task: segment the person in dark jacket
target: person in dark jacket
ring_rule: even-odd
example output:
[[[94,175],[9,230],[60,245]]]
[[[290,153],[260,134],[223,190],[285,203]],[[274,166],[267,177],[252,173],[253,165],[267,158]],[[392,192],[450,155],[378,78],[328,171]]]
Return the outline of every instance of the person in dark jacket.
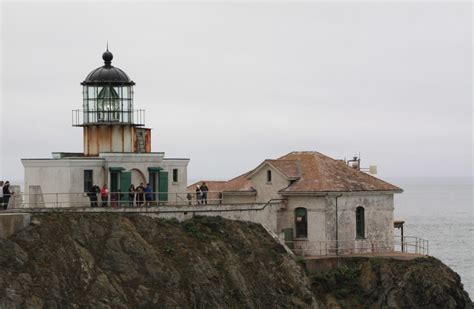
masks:
[[[128,190],[128,195],[129,207],[133,207],[134,203],[136,190],[133,184],[131,184]]]
[[[142,182],[140,185],[136,187],[136,198],[137,202],[136,203],[138,207],[144,206],[143,205],[145,198],[145,189]]]
[[[202,182],[201,186],[200,187],[200,188],[202,192],[202,199],[201,204],[206,204],[207,206],[207,198],[209,189],[208,188],[205,182]]]
[[[3,195],[3,208],[5,211],[8,207],[9,202],[11,195],[12,195],[15,193],[10,191],[10,185],[9,181],[6,181],[2,189]]]
[[[151,185],[148,183],[145,188],[144,190],[145,194],[146,206],[151,206],[151,204],[153,197],[152,190],[153,192]]]
[[[91,207],[96,207],[98,206],[97,202],[98,200],[98,196],[97,196],[100,191],[100,188],[96,185],[93,186],[92,185],[87,194],[90,200]]]

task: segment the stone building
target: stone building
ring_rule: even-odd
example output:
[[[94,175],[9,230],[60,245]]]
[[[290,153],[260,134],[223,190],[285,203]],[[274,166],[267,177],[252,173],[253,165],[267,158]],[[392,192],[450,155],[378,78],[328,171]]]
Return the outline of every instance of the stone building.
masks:
[[[82,127],[84,151],[80,153],[55,152],[50,159],[21,159],[25,173],[25,205],[34,206],[84,206],[88,199],[86,193],[92,185],[108,185],[110,192],[127,192],[130,184],[150,183],[154,192],[153,199],[160,201],[168,201],[178,198],[178,192],[186,192],[188,159],[177,159],[165,158],[164,152],[151,152],[151,129],[144,126],[145,111],[134,109],[134,83],[125,72],[111,64],[113,56],[108,50],[102,54],[104,65],[92,71],[81,84],[83,88],[83,109],[73,111],[73,126]],[[128,199],[125,193],[124,200]]]
[[[358,166],[352,167],[341,160],[336,160],[317,152],[293,152],[275,160],[266,160],[251,171],[225,182],[208,182],[209,190],[218,191],[222,204],[237,203],[267,203],[272,200],[283,200],[282,205],[275,214],[276,218],[268,218],[268,223],[276,219],[276,231],[293,249],[310,255],[331,254],[346,254],[379,251],[393,251],[394,194],[403,192],[399,188],[361,171]],[[188,189],[191,193],[199,182],[189,186]]]

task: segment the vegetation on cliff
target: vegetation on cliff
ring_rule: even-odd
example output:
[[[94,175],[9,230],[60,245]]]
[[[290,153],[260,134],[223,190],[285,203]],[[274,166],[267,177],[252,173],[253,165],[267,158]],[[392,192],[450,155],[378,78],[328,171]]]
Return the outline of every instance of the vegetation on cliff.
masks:
[[[81,307],[104,308],[171,307],[225,308],[230,307],[258,307],[262,308],[308,306],[315,303],[309,281],[300,267],[259,225],[214,218],[198,217],[183,223],[137,215],[89,214],[36,215],[31,226],[6,240],[0,240],[0,308],[26,307],[31,308],[66,308]]]
[[[472,303],[464,289],[458,274],[438,260],[432,257],[422,257],[410,260],[402,260],[390,258],[376,258],[357,257],[353,258],[344,258],[344,264],[332,271],[311,275],[313,289],[317,298],[324,301],[327,307],[336,308],[340,307],[345,308],[432,308],[472,308]]]

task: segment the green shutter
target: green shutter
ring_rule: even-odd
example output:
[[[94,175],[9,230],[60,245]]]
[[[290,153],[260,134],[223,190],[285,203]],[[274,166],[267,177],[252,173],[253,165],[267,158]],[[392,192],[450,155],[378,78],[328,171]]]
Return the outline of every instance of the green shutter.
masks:
[[[293,237],[294,233],[292,228],[287,228],[282,230],[283,234],[284,232],[284,236],[285,244],[291,249],[293,249]]]
[[[159,174],[159,191],[158,200],[161,201],[168,201],[168,172],[164,171],[160,171]]]
[[[131,172],[121,172],[120,175],[120,189],[123,195],[121,200],[124,201],[128,201],[129,199],[128,191],[131,184]]]

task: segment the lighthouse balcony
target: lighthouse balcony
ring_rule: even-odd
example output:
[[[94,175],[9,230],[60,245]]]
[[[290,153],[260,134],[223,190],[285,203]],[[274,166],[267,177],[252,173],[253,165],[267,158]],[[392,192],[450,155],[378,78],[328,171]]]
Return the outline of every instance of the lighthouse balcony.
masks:
[[[77,127],[81,127],[91,125],[121,125],[144,126],[145,124],[145,110],[114,111],[90,111],[79,109],[72,111],[72,126]]]

